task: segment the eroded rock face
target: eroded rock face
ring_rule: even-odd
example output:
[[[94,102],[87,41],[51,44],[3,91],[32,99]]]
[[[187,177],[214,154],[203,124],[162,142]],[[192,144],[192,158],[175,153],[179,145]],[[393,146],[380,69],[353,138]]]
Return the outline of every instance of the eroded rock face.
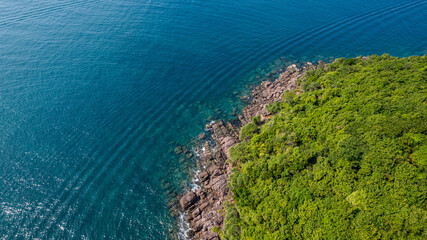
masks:
[[[189,192],[180,199],[180,205],[183,210],[186,210],[191,206],[198,201],[198,199],[197,195],[193,192]]]
[[[209,177],[209,173],[207,172],[200,172],[198,176],[198,178],[199,178],[201,182],[203,182],[207,181]]]
[[[228,179],[224,176],[226,175],[221,175],[211,180],[210,185],[212,190],[216,191],[221,196],[225,196],[227,193],[227,189],[226,187]]]
[[[220,120],[212,124],[206,125],[206,130],[212,132],[212,138],[217,146],[212,149],[206,141],[204,145],[205,150],[200,159],[202,169],[198,176],[201,189],[187,193],[179,201],[181,208],[187,212],[186,219],[190,225],[189,237],[194,237],[194,239],[211,240],[219,240],[219,235],[211,230],[215,227],[222,229],[224,220],[223,212],[223,203],[228,199],[233,199],[227,185],[231,171],[226,161],[230,156],[229,153],[230,148],[239,142],[238,137],[239,129],[233,126],[230,122],[224,123]],[[307,70],[311,70],[315,68],[314,64],[308,63],[301,69],[294,65],[289,66],[286,71],[282,72],[274,82],[266,81],[255,87],[251,94],[253,95],[251,104],[245,107],[242,115],[237,115],[240,122],[244,125],[250,122],[252,117],[261,115],[261,121],[265,121],[269,116],[269,114],[265,107],[269,104],[281,100],[284,91],[289,90],[294,90],[297,86],[297,80],[304,75]],[[179,153],[186,153],[183,148],[175,150]],[[319,67],[325,66],[324,65],[319,62]],[[203,139],[207,140],[204,135]]]
[[[184,151],[183,150],[182,146],[179,146],[175,148],[174,151],[178,156],[180,154]]]
[[[221,146],[228,159],[230,157],[229,153],[229,149],[233,146],[238,143],[238,140],[236,138],[229,136],[227,136],[221,140]]]
[[[228,178],[228,166],[226,162],[229,153],[229,149],[237,143],[238,131],[229,123],[224,124],[222,121],[218,121],[211,125],[212,137],[218,147],[212,148],[206,143],[204,144],[205,152],[201,157],[201,161],[205,169],[201,171],[198,175],[199,182],[202,184],[201,189],[188,193],[180,199],[181,208],[186,210],[187,214],[186,220],[190,223],[191,233],[195,239],[219,239],[219,235],[211,230],[215,227],[221,228],[225,217],[221,214],[223,209],[222,205],[229,193],[227,186]]]

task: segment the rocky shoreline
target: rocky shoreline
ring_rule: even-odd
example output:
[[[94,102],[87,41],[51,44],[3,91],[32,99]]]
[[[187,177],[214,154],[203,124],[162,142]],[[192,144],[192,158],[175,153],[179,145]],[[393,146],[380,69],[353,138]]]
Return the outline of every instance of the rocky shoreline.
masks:
[[[227,201],[231,201],[232,197],[227,185],[231,171],[231,166],[227,165],[227,160],[230,156],[229,149],[239,142],[239,133],[240,127],[250,122],[253,117],[260,116],[262,121],[270,117],[266,107],[267,105],[280,100],[283,93],[287,90],[294,90],[297,86],[297,80],[304,76],[305,72],[317,68],[312,63],[308,62],[299,68],[294,64],[287,67],[286,71],[282,72],[275,81],[265,81],[253,88],[252,93],[251,101],[238,116],[238,120],[227,122],[219,120],[207,125],[206,129],[210,134],[211,138],[206,137],[203,133],[200,137],[204,140],[203,147],[197,153],[200,157],[199,166],[200,170],[197,176],[197,183],[200,187],[199,189],[190,191],[183,195],[179,196],[179,207],[185,214],[185,219],[189,224],[190,230],[187,231],[187,238],[193,239],[210,240],[220,240],[219,234],[212,229],[222,229],[224,220],[223,204]],[[319,61],[317,67],[324,68],[326,63]]]

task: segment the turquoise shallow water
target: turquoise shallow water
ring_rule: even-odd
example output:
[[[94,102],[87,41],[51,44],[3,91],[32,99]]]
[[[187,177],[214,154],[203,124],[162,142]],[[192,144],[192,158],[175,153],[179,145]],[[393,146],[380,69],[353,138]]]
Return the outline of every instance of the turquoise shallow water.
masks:
[[[0,7],[0,239],[167,239],[175,223],[167,208],[168,196],[173,197],[174,192],[191,185],[187,170],[194,165],[194,160],[177,159],[171,150],[179,144],[184,144],[202,131],[207,118],[229,117],[233,109],[243,107],[232,91],[244,92],[244,85],[256,82],[258,76],[263,77],[268,71],[286,63],[280,56],[298,60],[310,60],[388,53],[397,56],[422,55],[427,53],[427,0],[298,1],[234,1],[104,0],[71,1],[67,0],[23,0],[19,1],[1,1]]]

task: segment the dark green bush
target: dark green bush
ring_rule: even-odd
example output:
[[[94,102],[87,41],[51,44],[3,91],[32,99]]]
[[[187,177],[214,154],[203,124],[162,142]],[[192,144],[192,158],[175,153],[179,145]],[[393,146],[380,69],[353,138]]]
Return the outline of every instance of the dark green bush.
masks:
[[[232,240],[239,240],[240,232],[240,222],[239,215],[237,211],[233,205],[227,202],[225,203],[224,204],[224,209],[226,213],[225,221],[226,223],[224,224],[223,231],[224,236],[227,236],[227,239]]]
[[[254,123],[259,126],[261,123],[261,116],[259,115],[255,117],[254,117],[251,119],[253,123]]]

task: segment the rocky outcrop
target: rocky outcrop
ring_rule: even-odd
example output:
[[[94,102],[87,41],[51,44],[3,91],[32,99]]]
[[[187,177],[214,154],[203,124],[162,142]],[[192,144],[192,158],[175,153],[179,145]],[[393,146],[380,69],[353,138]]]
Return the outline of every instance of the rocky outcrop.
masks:
[[[186,210],[195,203],[196,203],[199,198],[198,197],[194,192],[190,192],[188,193],[180,199],[180,205],[183,210]]]
[[[206,130],[210,131],[215,144],[211,145],[203,134],[203,139],[207,140],[204,144],[204,152],[200,154],[201,170],[197,177],[201,188],[195,191],[191,191],[181,197],[179,201],[181,209],[186,212],[186,219],[189,223],[191,229],[187,234],[189,238],[208,240],[219,240],[219,235],[211,230],[215,227],[222,228],[224,219],[223,212],[223,204],[227,199],[231,199],[231,194],[228,189],[227,184],[230,173],[230,169],[226,161],[230,157],[229,152],[230,148],[238,143],[238,128],[233,126],[230,122],[224,123],[220,120],[212,124],[206,125]],[[265,106],[281,99],[283,92],[287,90],[294,90],[297,86],[297,80],[304,75],[307,70],[311,70],[317,68],[309,62],[302,68],[298,68],[295,64],[290,66],[273,82],[266,81],[252,90],[252,103],[243,109],[243,115],[239,115],[238,118],[241,122],[244,125],[251,121],[251,118],[260,115],[263,122],[269,115]],[[177,148],[175,152],[185,152],[185,149]],[[324,67],[324,62],[319,62],[318,67]]]
[[[238,142],[238,131],[229,123],[224,124],[221,120],[205,127],[212,133],[212,140],[216,143],[210,145],[207,138],[204,144],[204,152],[201,153],[200,158],[202,168],[197,177],[202,188],[195,191],[191,191],[183,196],[179,201],[181,209],[186,211],[186,220],[189,222],[191,230],[187,234],[189,238],[208,240],[219,239],[219,235],[211,231],[215,227],[222,227],[224,219],[222,212],[223,208],[222,205],[226,200],[229,193],[227,186],[229,171],[226,161],[229,156],[229,149]]]
[[[283,94],[287,90],[291,91],[297,89],[297,80],[304,75],[306,71],[310,70],[314,70],[316,68],[311,62],[307,62],[303,68],[299,68],[294,64],[289,66],[286,71],[281,73],[278,78],[274,82],[266,81],[263,82],[252,90],[253,99],[250,105],[246,106],[243,110],[243,116],[239,116],[240,121],[244,124],[250,123],[252,117],[260,115],[261,119],[265,119],[270,115],[266,109],[267,105],[277,101],[280,101]],[[324,66],[324,61],[319,61],[319,65],[322,62]]]
[[[237,132],[229,122],[225,127],[221,120],[217,123],[212,126],[213,132],[213,136],[214,140],[216,140],[222,151],[226,156],[228,159],[229,157],[229,149],[233,146],[238,142],[238,134]]]

